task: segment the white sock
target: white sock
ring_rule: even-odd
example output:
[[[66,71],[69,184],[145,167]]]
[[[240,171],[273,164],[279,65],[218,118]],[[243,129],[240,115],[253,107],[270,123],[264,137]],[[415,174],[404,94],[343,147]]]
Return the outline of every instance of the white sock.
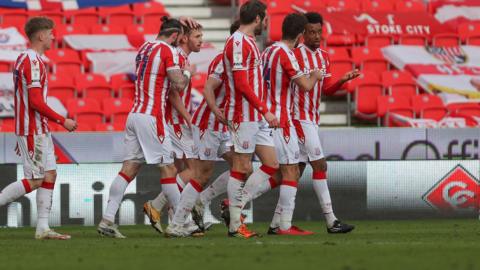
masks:
[[[180,174],[177,174],[176,177],[176,181],[179,188],[180,192],[182,192],[186,185],[186,184],[180,176]]]
[[[0,206],[3,206],[9,203],[14,201],[20,197],[32,191],[29,182],[25,179],[23,180],[14,182],[5,187],[0,193]]]
[[[174,213],[176,210],[176,208],[180,199],[181,194],[176,180],[175,178],[162,178],[161,181],[162,191],[165,195],[168,201],[168,202],[173,209]]]
[[[227,190],[229,202],[230,220],[230,224],[229,228],[230,232],[235,232],[241,224],[242,197],[242,192],[244,184],[245,174],[232,171],[227,186]]]
[[[318,199],[324,215],[326,220],[327,226],[329,227],[333,226],[334,221],[337,220],[333,210],[331,199],[327,182],[326,173],[324,172],[314,172],[313,177],[313,187]]]
[[[227,185],[230,175],[230,171],[225,171],[225,172],[218,176],[210,186],[201,192],[200,197],[200,201],[201,201],[203,205],[209,205],[212,200],[218,196],[226,192],[227,190]]]
[[[52,204],[52,200],[54,185],[54,183],[43,182],[40,188],[37,189],[36,197],[37,209],[37,216],[38,214],[37,220],[36,233],[41,233],[45,231],[50,229],[48,222]]]
[[[122,173],[119,173],[114,180],[111,185],[109,193],[109,197],[106,209],[103,218],[108,221],[114,223],[115,221],[115,216],[119,208],[123,198],[126,189],[128,185],[132,180],[127,176]]]
[[[288,230],[292,226],[292,222],[293,214],[295,206],[295,200],[297,189],[297,181],[287,181],[283,180],[280,189],[279,203],[281,207],[280,224],[280,230]]]
[[[165,192],[161,192],[156,198],[151,201],[152,206],[156,209],[161,212],[165,206],[168,202],[167,198],[164,193]]]
[[[269,181],[264,181],[257,189],[252,199],[253,200],[257,198],[278,186],[274,179],[271,177],[267,180]]]
[[[196,180],[192,179],[185,187],[182,193],[181,192],[181,197],[173,218],[173,224],[179,225],[183,225],[186,221],[202,190],[202,187]]]
[[[274,212],[274,217],[273,215],[272,221],[270,225],[271,228],[276,228],[280,226],[280,220],[282,209],[280,204],[278,202]]]
[[[250,201],[251,201],[256,194],[260,186],[269,186],[269,179],[276,171],[276,169],[271,168],[263,164],[259,169],[253,172],[249,177],[246,182],[242,192],[243,196],[242,207],[243,207]]]

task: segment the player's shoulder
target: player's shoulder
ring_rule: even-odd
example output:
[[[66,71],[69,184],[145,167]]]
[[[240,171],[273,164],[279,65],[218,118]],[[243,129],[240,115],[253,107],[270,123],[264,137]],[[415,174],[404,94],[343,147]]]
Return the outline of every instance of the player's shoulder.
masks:
[[[322,48],[319,48],[317,49],[322,55],[327,56],[331,53],[330,52]]]

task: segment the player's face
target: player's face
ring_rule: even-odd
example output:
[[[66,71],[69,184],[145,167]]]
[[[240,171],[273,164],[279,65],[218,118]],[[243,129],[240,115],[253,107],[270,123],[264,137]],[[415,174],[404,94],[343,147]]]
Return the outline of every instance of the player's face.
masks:
[[[50,49],[53,42],[55,38],[52,29],[47,29],[49,30],[45,30],[41,32],[40,33],[40,39],[44,45],[45,50],[46,49]]]
[[[304,42],[306,46],[313,48],[319,48],[322,37],[322,24],[318,23],[314,24],[307,24],[306,26],[304,36]]]
[[[188,38],[188,46],[191,52],[199,52],[202,46],[203,42],[203,32],[200,30],[192,30]]]
[[[263,30],[266,30],[268,23],[267,15],[262,21],[260,17],[261,16],[257,16],[257,24],[254,31],[255,35],[258,36],[262,34]]]

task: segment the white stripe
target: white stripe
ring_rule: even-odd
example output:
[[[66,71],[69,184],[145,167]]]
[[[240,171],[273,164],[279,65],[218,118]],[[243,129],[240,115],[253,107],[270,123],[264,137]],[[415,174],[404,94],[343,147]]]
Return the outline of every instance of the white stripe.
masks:
[[[24,115],[19,117],[23,117],[24,121],[24,134],[29,134],[29,115],[28,92],[27,83],[25,78],[23,74],[21,80],[22,81],[23,93],[23,101],[25,109],[24,110]]]
[[[158,50],[156,55],[154,55],[152,67],[150,71],[150,79],[148,83],[148,94],[149,98],[147,106],[146,111],[147,114],[151,114],[154,105],[156,78],[157,80],[158,71],[160,64],[160,54],[162,50],[161,48],[160,50]]]

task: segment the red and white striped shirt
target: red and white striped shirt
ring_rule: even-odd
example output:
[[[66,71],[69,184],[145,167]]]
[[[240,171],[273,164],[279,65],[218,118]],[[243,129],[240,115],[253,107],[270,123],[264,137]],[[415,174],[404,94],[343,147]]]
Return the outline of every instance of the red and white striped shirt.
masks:
[[[159,128],[159,132],[163,132],[163,124],[165,120],[165,111],[167,95],[170,82],[167,76],[167,71],[175,69],[180,69],[178,53],[175,48],[164,42],[156,40],[152,42],[147,42],[142,45],[136,57],[136,74],[137,78],[135,86],[135,95],[134,104],[131,112],[147,114],[156,117],[157,121],[157,128]]]
[[[216,131],[227,131],[227,127],[219,122],[208,106],[205,99],[203,99],[193,116],[193,124],[199,127],[200,130],[204,130],[209,129]],[[225,95],[225,86],[224,82],[225,78],[223,62],[223,54],[219,53],[213,60],[210,64],[208,70],[208,76],[216,79],[223,82],[222,84],[214,90],[215,102],[219,108],[224,108],[226,102]]]
[[[166,108],[166,119],[168,124],[185,124],[184,118],[180,115],[176,109],[175,110],[169,101]],[[192,111],[191,97],[192,87],[190,80],[188,84],[184,90],[179,93],[184,105],[188,112]],[[189,63],[188,56],[181,48],[177,48],[179,56],[179,64],[182,69]]]
[[[40,56],[33,49],[28,49],[17,58],[14,68],[14,72],[13,76],[15,92],[15,99],[14,103],[15,109],[16,135],[21,136],[45,134],[45,133],[49,132],[48,119],[32,108],[30,107],[29,96],[29,89],[34,88],[42,88],[43,102],[47,103],[47,92],[48,84],[46,66]]]
[[[293,119],[308,121],[319,125],[320,117],[320,105],[322,89],[324,88],[326,78],[324,78],[317,82],[311,91],[302,91],[298,86],[294,86],[293,97],[294,108],[293,113]],[[316,69],[323,70],[327,77],[331,76],[330,69],[330,64],[328,54],[325,50],[319,49],[313,51],[303,44],[300,44],[294,51],[295,56],[297,59],[301,70],[306,74],[307,74]]]
[[[237,31],[227,39],[223,54],[223,59],[226,78],[225,85],[227,102],[226,103],[225,112],[227,120],[238,122],[243,122],[260,121],[262,116],[258,109],[267,109],[258,104],[265,101],[265,94],[261,60],[261,56],[256,44],[254,37],[245,34],[239,31]],[[246,71],[246,79],[253,92],[245,92],[250,90],[242,89],[235,85],[233,73],[237,71]],[[261,102],[252,102],[247,97],[247,95]]]
[[[268,97],[267,101],[267,105],[270,111],[279,119],[280,127],[284,128],[292,125],[291,123],[292,101],[292,88],[293,80],[305,74],[301,70],[293,52],[284,42],[277,42],[266,49],[262,55],[262,59],[264,66],[264,76],[267,88],[267,93]]]

